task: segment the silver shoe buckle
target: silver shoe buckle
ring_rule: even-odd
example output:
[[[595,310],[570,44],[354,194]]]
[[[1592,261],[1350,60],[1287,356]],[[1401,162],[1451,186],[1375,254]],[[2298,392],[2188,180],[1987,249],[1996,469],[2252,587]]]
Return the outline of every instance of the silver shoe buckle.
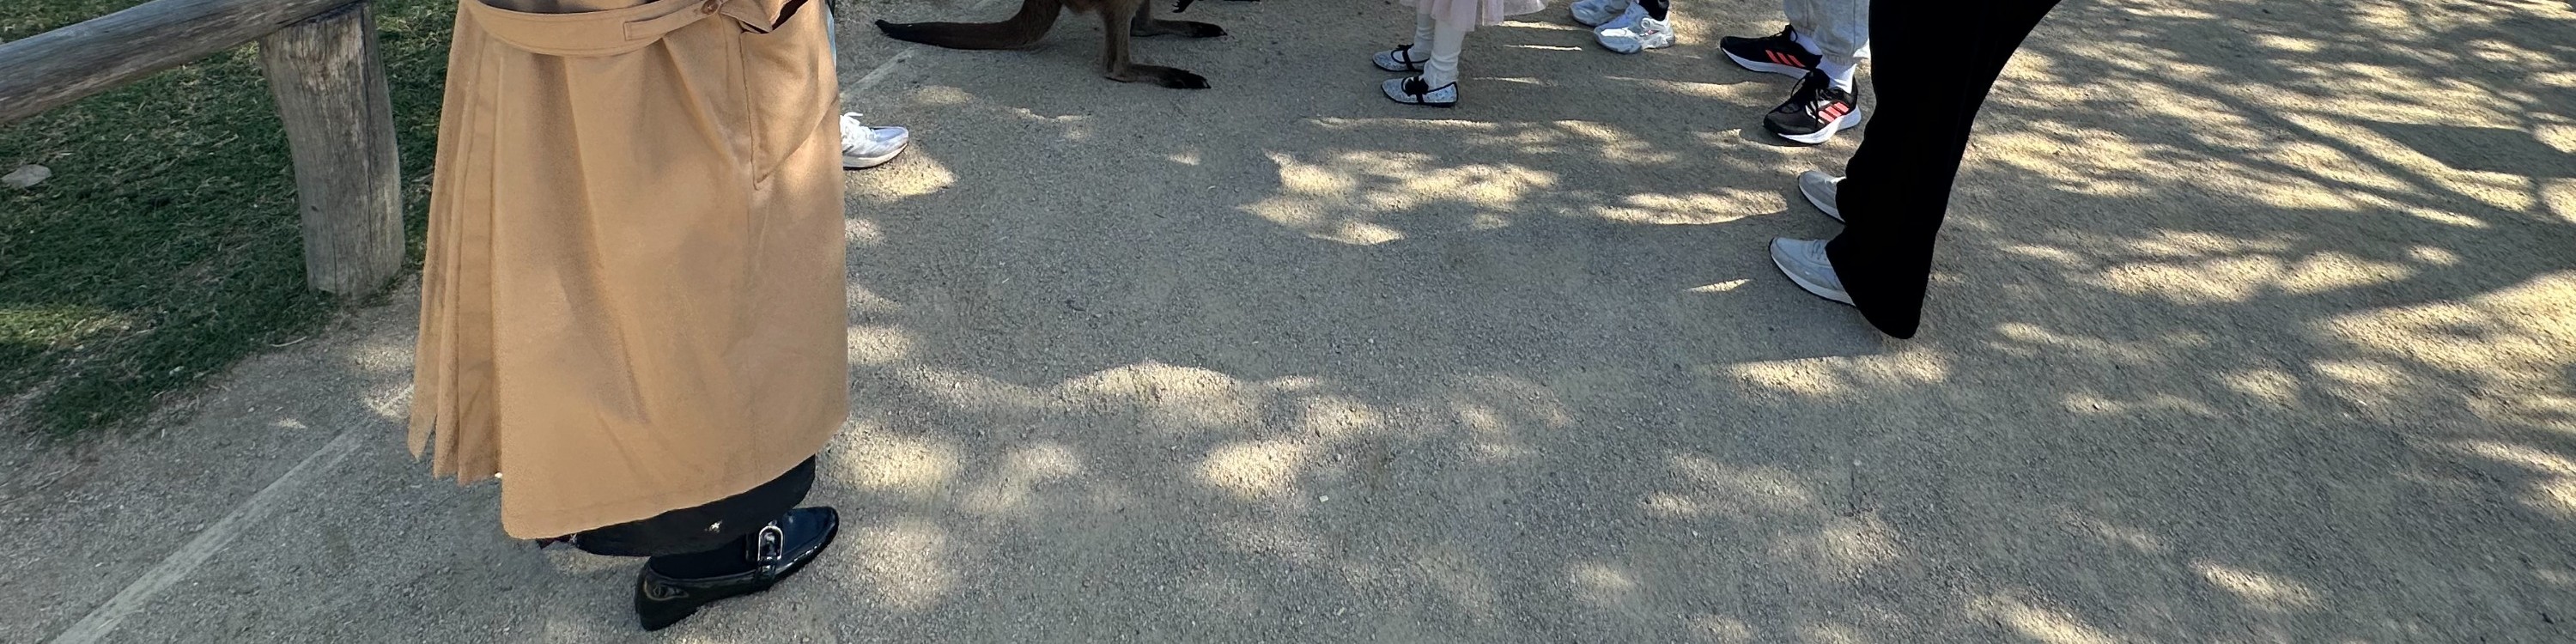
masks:
[[[780,560],[784,554],[784,530],[775,523],[770,523],[762,527],[755,538],[754,560],[763,563],[771,563]]]

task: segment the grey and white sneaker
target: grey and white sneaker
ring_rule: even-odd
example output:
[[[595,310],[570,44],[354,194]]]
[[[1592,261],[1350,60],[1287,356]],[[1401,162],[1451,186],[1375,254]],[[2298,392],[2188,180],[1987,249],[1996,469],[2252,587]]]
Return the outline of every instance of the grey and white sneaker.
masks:
[[[859,113],[846,113],[841,118],[841,146],[845,169],[862,169],[878,166],[890,161],[908,148],[909,134],[907,128],[887,126],[872,127],[861,122]]]
[[[1459,92],[1456,83],[1452,82],[1436,88],[1431,87],[1419,76],[1387,80],[1382,85],[1385,95],[1391,100],[1401,103],[1438,107],[1453,107],[1457,104]]]
[[[1825,240],[1807,240],[1775,238],[1770,245],[1770,254],[1775,266],[1800,287],[1819,297],[1848,305],[1854,303],[1844,290],[1827,254]]]
[[[1648,49],[1658,49],[1672,46],[1675,42],[1675,33],[1667,21],[1654,19],[1650,17],[1641,17],[1634,21],[1626,21],[1624,26],[1606,26],[1596,31],[1596,40],[1607,49],[1621,54],[1636,54]]]
[[[1612,17],[1607,21],[1597,26],[1594,30],[1597,40],[1601,34],[1615,30],[1627,29],[1648,18],[1648,13],[1642,5],[1632,3],[1627,5],[1622,12]]]
[[[1575,21],[1588,27],[1598,27],[1622,15],[1633,4],[1633,0],[1582,0],[1570,5],[1570,13]]]
[[[1838,208],[1838,187],[1843,178],[1830,175],[1818,170],[1810,170],[1802,173],[1798,178],[1799,190],[1808,202],[1822,212],[1838,221],[1844,220]]]
[[[1423,62],[1428,62],[1428,58],[1416,60],[1410,58],[1411,44],[1397,46],[1393,50],[1377,52],[1373,57],[1373,63],[1380,69],[1391,72],[1421,71]]]

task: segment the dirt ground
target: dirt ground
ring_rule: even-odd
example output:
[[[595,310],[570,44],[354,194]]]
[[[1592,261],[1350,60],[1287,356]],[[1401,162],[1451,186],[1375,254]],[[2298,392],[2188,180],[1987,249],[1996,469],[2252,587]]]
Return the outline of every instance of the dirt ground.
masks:
[[[1838,168],[1859,137],[1788,148],[1753,127],[1790,84],[1733,67],[1711,48],[1720,35],[1776,32],[1777,6],[1751,0],[1681,5],[1682,46],[1625,58],[1600,50],[1556,8],[1470,36],[1463,108],[1431,111],[1385,102],[1365,56],[1406,33],[1406,9],[1382,2],[1199,2],[1189,16],[1226,25],[1226,39],[1140,41],[1139,58],[1205,73],[1217,87],[1197,93],[1115,84],[1092,73],[1098,31],[1076,17],[1031,52],[932,51],[885,40],[866,21],[1003,16],[1008,2],[856,3],[840,21],[849,108],[917,129],[918,147],[894,165],[850,176],[852,424],[827,453],[815,497],[851,517],[840,543],[804,577],[646,638],[627,612],[634,562],[529,548],[498,534],[494,489],[437,482],[402,450],[413,309],[367,310],[318,340],[254,361],[156,435],[0,451],[0,642],[789,642],[2540,642],[2576,640],[2576,141],[2576,7],[2564,2],[2071,1],[2041,27],[1993,94],[1957,188],[1921,337],[1897,342],[1779,278],[1762,251],[1772,236],[1827,237],[1836,225],[1795,197],[1797,171]]]

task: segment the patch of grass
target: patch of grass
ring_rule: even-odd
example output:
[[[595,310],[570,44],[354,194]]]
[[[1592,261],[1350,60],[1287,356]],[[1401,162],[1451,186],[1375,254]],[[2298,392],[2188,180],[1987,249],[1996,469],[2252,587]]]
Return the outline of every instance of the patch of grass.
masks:
[[[318,331],[345,303],[306,288],[288,148],[253,47],[246,45],[18,123],[0,126],[0,174],[28,163],[48,165],[54,176],[29,190],[0,187],[0,425],[67,436],[133,421],[174,392],[182,392],[254,352]],[[453,3],[440,0],[378,0],[376,9],[401,151],[411,257],[417,259]],[[131,6],[138,0],[14,0],[0,3],[0,40],[15,40]]]

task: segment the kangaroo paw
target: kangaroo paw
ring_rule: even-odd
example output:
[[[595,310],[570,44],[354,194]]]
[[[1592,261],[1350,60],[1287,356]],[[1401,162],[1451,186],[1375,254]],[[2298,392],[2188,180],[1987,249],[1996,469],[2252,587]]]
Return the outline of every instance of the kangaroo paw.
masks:
[[[1213,24],[1199,22],[1158,19],[1142,22],[1135,26],[1132,32],[1133,36],[1142,37],[1176,35],[1193,38],[1206,38],[1226,35],[1225,29]]]
[[[1104,75],[1109,78],[1121,82],[1151,82],[1166,88],[1187,89],[1206,89],[1211,87],[1206,78],[1188,71],[1174,68],[1148,65],[1131,65],[1122,70],[1116,70]]]
[[[1210,83],[1203,76],[1187,71],[1174,69],[1170,74],[1163,75],[1160,82],[1163,87],[1181,89],[1206,89],[1211,88]]]

